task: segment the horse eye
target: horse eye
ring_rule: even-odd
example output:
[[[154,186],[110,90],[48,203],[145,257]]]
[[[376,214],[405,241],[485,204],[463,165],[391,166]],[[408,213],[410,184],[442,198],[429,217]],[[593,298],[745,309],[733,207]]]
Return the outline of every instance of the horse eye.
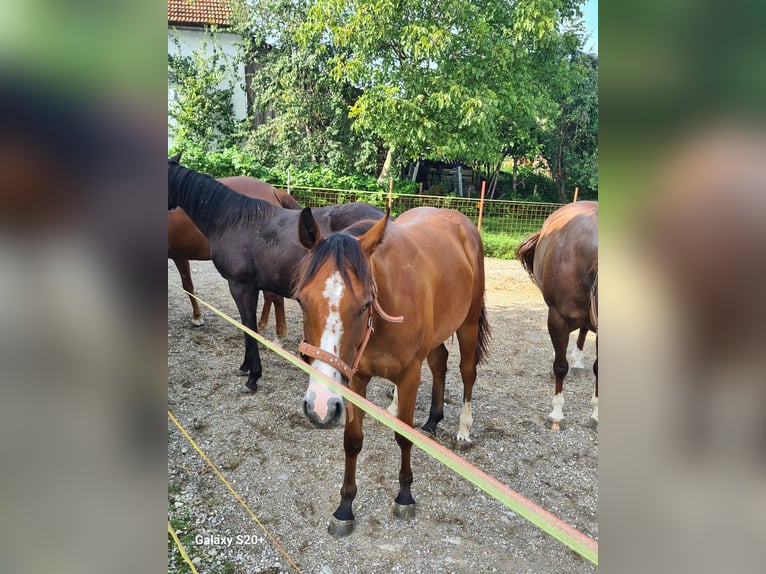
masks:
[[[371,304],[371,302],[367,302],[362,308],[360,312],[360,315],[368,311],[369,308]]]

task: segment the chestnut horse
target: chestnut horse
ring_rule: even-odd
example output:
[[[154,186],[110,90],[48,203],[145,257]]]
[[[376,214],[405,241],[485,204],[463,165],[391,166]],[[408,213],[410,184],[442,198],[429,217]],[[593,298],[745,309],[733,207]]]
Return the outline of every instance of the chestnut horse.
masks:
[[[553,366],[555,377],[555,389],[552,412],[547,416],[546,427],[558,431],[562,425],[564,404],[563,383],[569,369],[566,353],[571,331],[579,329],[577,348],[581,352],[588,331],[597,332],[598,268],[598,203],[590,201],[583,201],[564,206],[553,213],[545,220],[540,231],[529,237],[517,248],[516,255],[539,288],[549,309],[547,323],[555,354]],[[591,402],[593,409],[591,416],[592,425],[598,426],[598,362],[597,357],[592,368],[596,377],[594,394]]]
[[[308,208],[301,213],[299,233],[302,245],[311,250],[297,274],[295,295],[304,313],[304,339],[298,350],[320,371],[364,397],[368,383],[373,375],[391,380],[397,386],[390,411],[408,426],[412,424],[422,364],[426,357],[433,376],[433,392],[429,419],[424,428],[433,431],[442,418],[448,352],[443,342],[456,332],[460,351],[460,369],[464,390],[457,441],[469,441],[472,422],[471,396],[478,365],[488,350],[489,332],[484,303],[485,282],[482,241],[473,223],[461,213],[452,210],[421,207],[406,212],[391,222],[387,216],[377,222],[364,222],[325,238]],[[356,492],[356,461],[363,444],[362,411],[348,403],[344,435],[345,467],[340,504],[330,521],[330,532],[338,537],[352,532],[354,522],[352,505]],[[311,378],[303,403],[304,413],[316,427],[336,426],[345,408],[342,399],[319,381]],[[413,478],[410,462],[411,442],[397,433],[395,438],[401,450],[400,491],[394,502],[394,514],[404,518],[414,516],[415,502],[409,489]]]
[[[280,207],[264,201],[242,195],[209,176],[181,166],[173,159],[168,159],[168,210],[180,206],[210,242],[210,256],[217,270],[227,281],[244,325],[256,331],[257,304],[260,290],[270,291],[284,297],[292,297],[292,280],[299,263],[307,252],[298,240],[296,232],[300,211]],[[380,218],[384,212],[366,203],[353,203],[342,205],[324,207],[316,210],[318,222],[323,233],[331,233],[363,219]],[[259,350],[254,339],[245,334],[245,357],[239,370],[248,374],[246,385],[250,391],[255,391],[262,372]]]
[[[194,224],[181,207],[168,211],[168,258],[173,260],[181,276],[183,288],[190,293],[194,293],[189,260],[210,260],[210,245],[208,239]],[[237,176],[217,179],[223,184],[241,194],[259,199],[290,209],[301,209],[300,204],[287,193],[255,178],[243,176]],[[287,331],[283,297],[264,291],[264,304],[258,328],[262,330],[267,326],[270,306],[274,305],[276,320],[276,337],[281,342],[286,336]],[[193,312],[192,325],[199,326],[204,324],[199,305],[196,299],[190,296]]]

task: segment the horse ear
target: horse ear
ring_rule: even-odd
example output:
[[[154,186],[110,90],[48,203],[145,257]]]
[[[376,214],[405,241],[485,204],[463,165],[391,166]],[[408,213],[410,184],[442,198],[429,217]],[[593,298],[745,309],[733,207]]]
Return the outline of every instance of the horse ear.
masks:
[[[311,209],[307,207],[302,210],[299,217],[299,238],[302,245],[309,250],[313,249],[323,238],[320,230],[312,214]]]
[[[359,239],[360,245],[364,253],[369,257],[375,250],[383,239],[384,234],[389,217],[389,210],[387,209],[386,214],[373,226],[363,235]]]
[[[170,161],[180,164],[181,159],[183,152],[184,151],[179,151],[176,155],[170,158],[169,157]]]

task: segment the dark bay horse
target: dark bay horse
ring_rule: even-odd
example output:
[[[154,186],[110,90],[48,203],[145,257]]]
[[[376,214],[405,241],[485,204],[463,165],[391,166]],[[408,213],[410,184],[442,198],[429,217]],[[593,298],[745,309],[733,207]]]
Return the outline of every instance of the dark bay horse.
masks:
[[[539,288],[549,309],[547,323],[555,354],[553,366],[555,377],[555,391],[552,411],[547,418],[546,427],[558,431],[563,421],[563,381],[569,369],[566,353],[571,331],[578,330],[577,348],[581,351],[588,331],[597,332],[598,268],[598,203],[590,201],[583,201],[567,205],[557,210],[546,219],[540,231],[529,237],[517,248],[516,255]],[[598,361],[596,357],[593,368],[596,379],[591,420],[595,427],[598,423]]]
[[[377,222],[364,222],[325,238],[310,209],[302,210],[299,239],[311,251],[297,274],[295,295],[304,313],[304,340],[298,350],[323,373],[364,396],[371,377],[378,376],[391,380],[396,386],[395,401],[389,410],[405,423],[412,425],[423,360],[427,359],[433,375],[433,393],[429,419],[424,428],[433,431],[442,418],[448,352],[443,342],[456,332],[460,351],[460,370],[464,387],[463,406],[456,439],[469,442],[472,423],[471,399],[477,364],[485,357],[489,342],[489,328],[485,314],[483,244],[474,224],[457,211],[422,207],[405,212],[392,222],[387,216]],[[349,403],[344,433],[345,467],[340,504],[330,522],[330,532],[338,537],[350,533],[354,524],[352,505],[356,492],[356,461],[363,444],[362,412]],[[342,399],[317,380],[311,378],[303,404],[304,413],[315,426],[324,427],[336,425],[345,409]],[[396,440],[401,450],[400,490],[394,504],[394,513],[401,517],[413,517],[415,502],[409,489],[413,478],[410,462],[411,442],[397,433]]]
[[[184,290],[194,293],[189,260],[210,260],[210,245],[208,239],[194,224],[181,207],[168,211],[168,258],[173,260],[180,274]],[[287,193],[255,178],[243,176],[219,178],[218,181],[241,194],[266,201],[290,209],[301,209],[300,204]],[[277,339],[281,342],[286,336],[287,331],[283,298],[267,291],[264,294],[264,304],[258,328],[264,330],[268,322],[269,311],[272,303],[275,309]],[[190,296],[193,312],[192,325],[199,326],[204,324],[199,305],[196,299]]]
[[[264,201],[239,194],[211,177],[181,166],[173,159],[168,159],[168,210],[180,206],[210,242],[210,256],[216,268],[227,281],[244,325],[257,331],[257,306],[259,293],[262,289],[284,297],[292,297],[292,280],[299,263],[307,252],[298,240],[297,233],[300,211],[279,207]],[[317,220],[323,233],[331,233],[363,219],[380,219],[384,212],[364,202],[317,208]],[[247,387],[252,391],[257,390],[257,382],[262,374],[260,357],[256,341],[245,334],[245,358],[239,370],[248,373]]]

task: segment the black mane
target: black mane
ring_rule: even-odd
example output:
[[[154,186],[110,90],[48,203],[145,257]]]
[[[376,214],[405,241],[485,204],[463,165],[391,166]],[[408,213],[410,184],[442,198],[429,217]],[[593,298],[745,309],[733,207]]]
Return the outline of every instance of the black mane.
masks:
[[[206,235],[217,229],[230,227],[239,224],[248,224],[266,221],[274,215],[275,207],[267,202],[245,196],[234,191],[210,176],[184,167],[172,160],[168,160],[168,210],[178,206],[182,207],[193,221]]]
[[[350,282],[349,271],[353,272],[362,283],[367,290],[372,288],[373,277],[358,241],[351,235],[343,232],[331,235],[320,242],[303,261],[296,275],[296,284],[298,289],[304,284],[315,276],[319,269],[328,259],[333,258],[335,266],[339,271],[344,282],[353,292],[353,287]]]

